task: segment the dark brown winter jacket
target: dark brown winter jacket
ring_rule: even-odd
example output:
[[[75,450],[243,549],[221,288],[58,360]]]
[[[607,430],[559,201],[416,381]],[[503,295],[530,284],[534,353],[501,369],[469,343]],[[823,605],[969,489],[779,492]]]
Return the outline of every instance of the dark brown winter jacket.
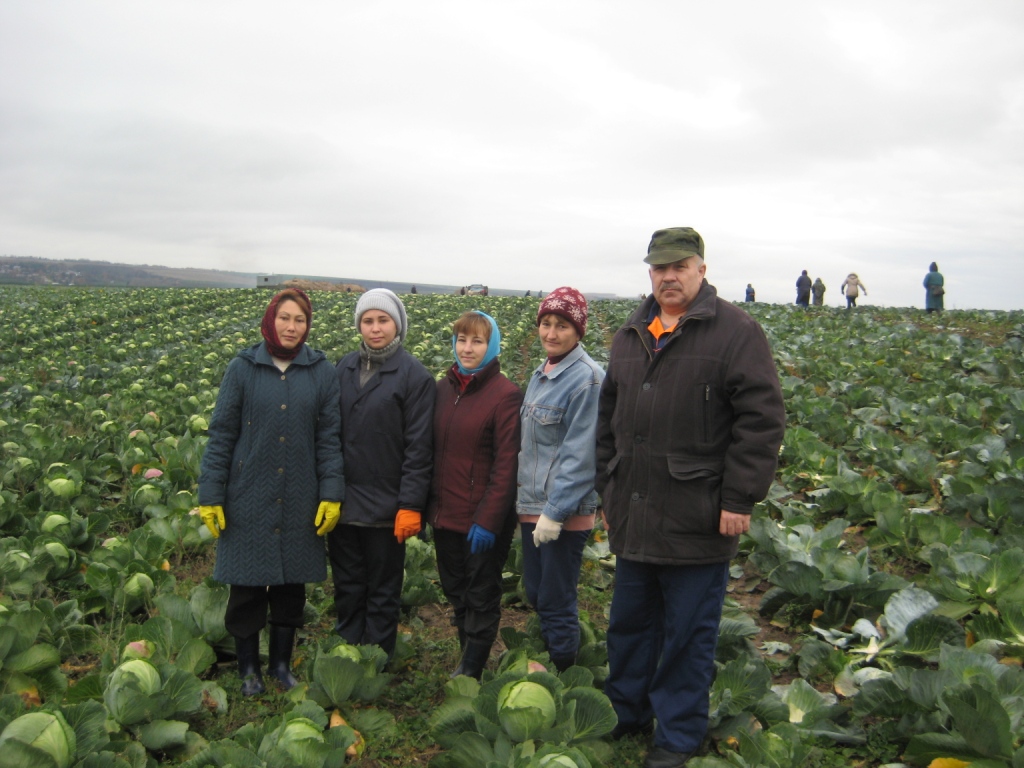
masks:
[[[520,413],[523,397],[521,390],[501,373],[499,362],[494,360],[472,378],[463,393],[452,370],[437,383],[437,397],[434,410],[434,468],[427,518],[432,527],[466,533],[475,522],[493,534],[501,531],[509,515],[514,515],[521,430]]]
[[[748,313],[718,298],[716,290],[704,280],[698,295],[659,352],[654,352],[654,340],[647,327],[658,305],[649,296],[613,338],[607,374],[602,386],[599,406],[596,485],[609,526],[611,552],[628,559],[659,564],[702,564],[729,561],[737,552],[738,538],[719,534],[720,510],[746,514],[765,497],[773,479],[785,426],[785,412],[778,376],[764,331]]]

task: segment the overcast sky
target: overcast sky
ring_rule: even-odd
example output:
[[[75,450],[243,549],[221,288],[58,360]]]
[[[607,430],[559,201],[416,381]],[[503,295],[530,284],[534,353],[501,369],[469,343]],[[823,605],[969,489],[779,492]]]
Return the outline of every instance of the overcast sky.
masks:
[[[801,269],[827,282],[826,304],[840,304],[839,285],[854,270],[869,289],[868,304],[923,306],[922,280],[933,259],[947,278],[946,308],[1021,309],[1024,281],[1024,2],[920,0],[729,2],[557,0],[538,2],[345,2],[4,0],[0,5],[0,253],[374,279],[548,290],[566,283],[586,291],[633,295],[650,289],[643,257],[654,229],[692,225],[706,239],[708,276],[723,297],[737,301],[750,281],[763,301],[792,302]]]

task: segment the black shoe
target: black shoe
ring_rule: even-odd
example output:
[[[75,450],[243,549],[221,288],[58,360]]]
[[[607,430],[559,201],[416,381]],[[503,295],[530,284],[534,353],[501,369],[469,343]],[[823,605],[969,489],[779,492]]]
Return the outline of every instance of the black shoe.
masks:
[[[618,740],[627,737],[641,735],[649,738],[653,733],[654,728],[652,722],[639,724],[635,723],[623,723],[619,722],[611,731],[610,736],[613,740]]]
[[[267,673],[276,679],[287,690],[292,688],[299,682],[291,673],[291,659],[294,642],[295,628],[286,626],[270,625],[269,630],[270,639],[269,648]]]
[[[670,751],[660,747],[653,747],[649,752],[644,763],[644,768],[684,768],[688,761],[694,754],[694,752],[689,752],[683,753]]]
[[[490,654],[491,645],[468,639],[459,665],[451,675],[452,679],[460,675],[466,675],[479,681]]]
[[[551,662],[559,673],[566,671],[569,668],[575,665],[576,659],[575,655],[568,657],[562,657],[550,656]]]
[[[236,655],[238,663],[238,672],[242,682],[241,693],[245,696],[253,696],[265,691],[265,685],[260,671],[259,648],[259,631],[245,638],[235,638]]]

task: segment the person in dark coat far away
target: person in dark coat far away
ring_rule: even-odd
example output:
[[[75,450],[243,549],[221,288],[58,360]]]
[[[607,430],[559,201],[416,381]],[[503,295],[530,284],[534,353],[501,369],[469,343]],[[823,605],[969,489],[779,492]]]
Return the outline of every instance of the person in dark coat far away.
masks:
[[[254,695],[264,690],[259,657],[259,633],[270,615],[268,673],[289,689],[297,683],[290,670],[295,631],[302,626],[306,583],[326,579],[324,536],[337,524],[344,495],[337,378],[325,355],[305,345],[312,319],[312,306],[302,290],[287,289],[272,297],[260,326],[265,341],[242,351],[231,361],[222,380],[201,465],[199,481],[199,514],[214,538],[218,539],[214,578],[231,585],[224,623],[235,642],[243,695]]]
[[[944,308],[944,277],[938,270],[937,263],[933,262],[929,266],[929,271],[924,278],[923,285],[926,291],[925,309],[929,312],[941,312]]]
[[[797,294],[796,305],[804,307],[809,307],[812,284],[808,274],[807,270],[803,270],[796,283]]]
[[[826,287],[820,277],[815,279],[815,280],[811,288],[813,299],[813,305],[822,307],[824,295],[826,291]]]

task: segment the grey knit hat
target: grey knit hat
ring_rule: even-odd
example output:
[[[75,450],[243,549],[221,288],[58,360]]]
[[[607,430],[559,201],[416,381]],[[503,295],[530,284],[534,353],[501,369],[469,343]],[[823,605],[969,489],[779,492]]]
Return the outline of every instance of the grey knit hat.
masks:
[[[354,315],[356,327],[359,328],[362,315],[369,310],[380,310],[389,315],[395,322],[398,329],[398,337],[403,343],[407,334],[408,324],[406,311],[402,302],[396,294],[388,289],[377,288],[364,292],[357,302]]]

